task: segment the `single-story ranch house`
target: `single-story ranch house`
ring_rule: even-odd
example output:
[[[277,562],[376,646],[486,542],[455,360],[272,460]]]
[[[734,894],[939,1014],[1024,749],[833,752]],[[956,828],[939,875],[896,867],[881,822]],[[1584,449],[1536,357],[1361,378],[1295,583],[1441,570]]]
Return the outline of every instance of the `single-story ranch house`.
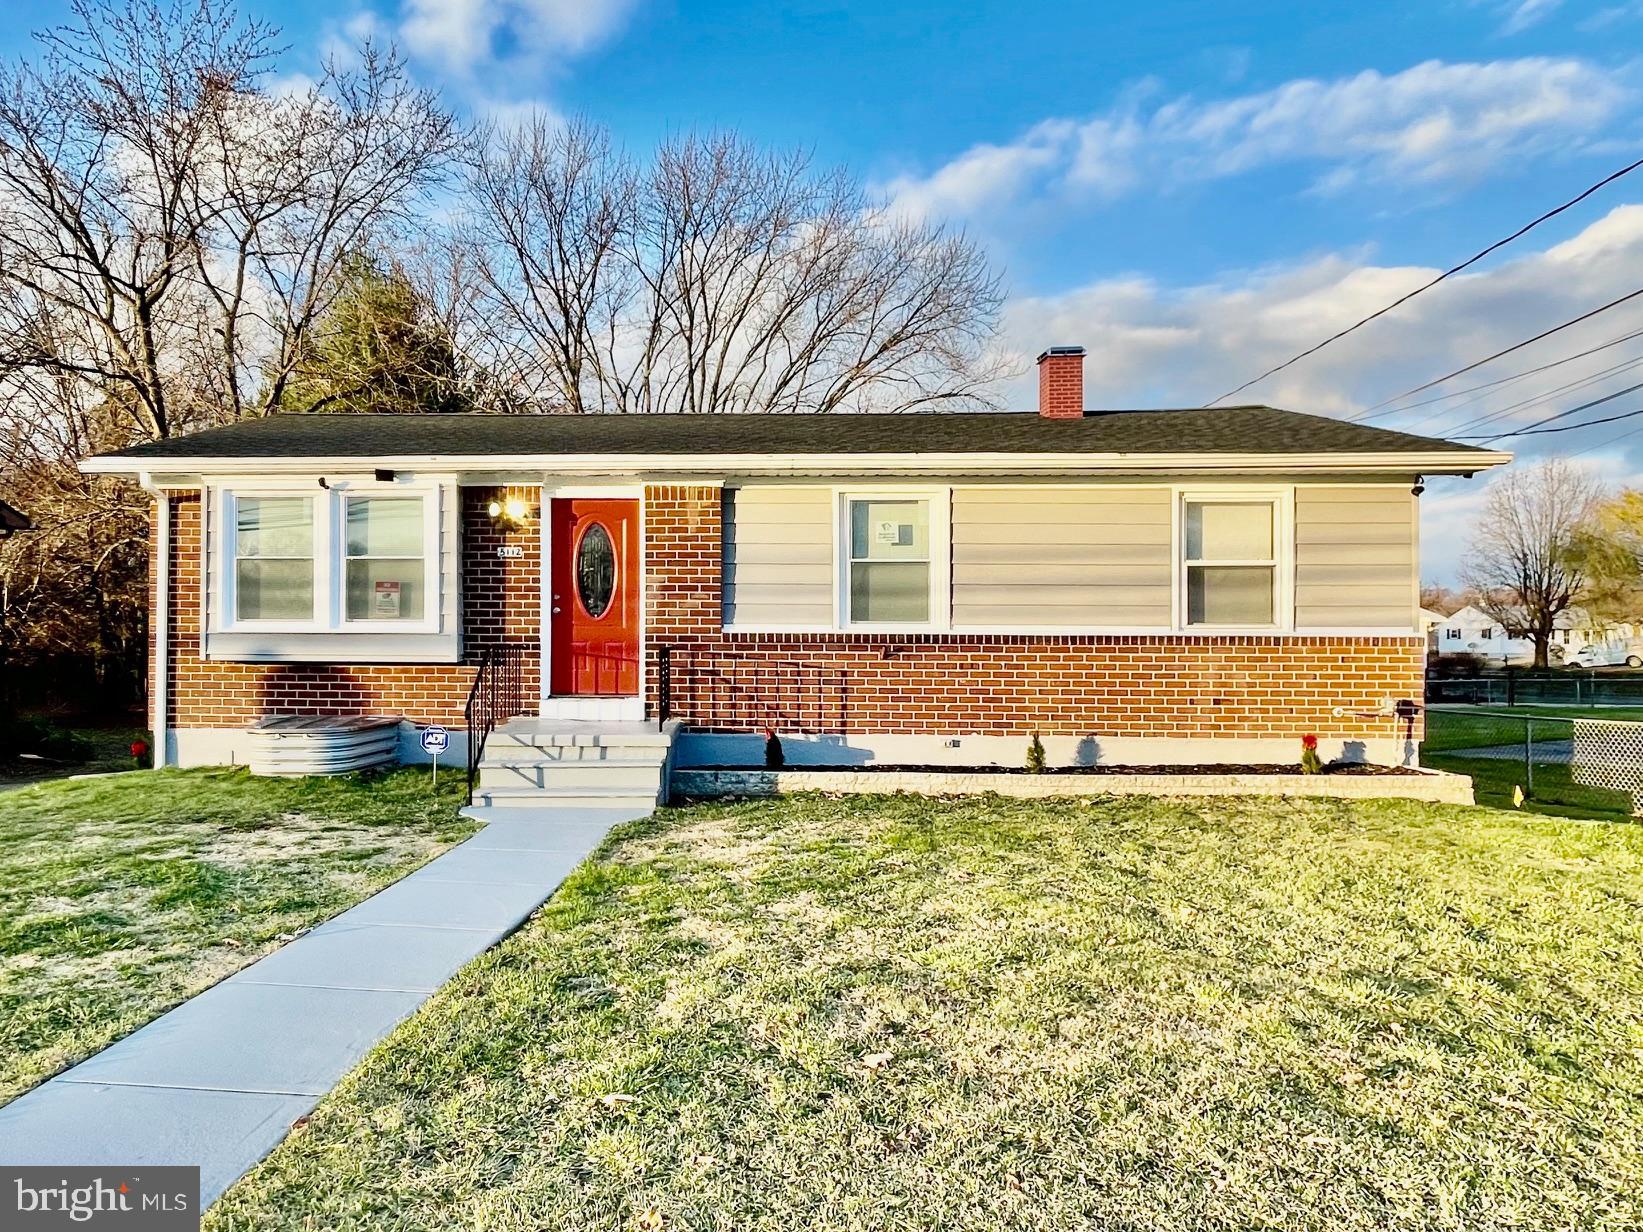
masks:
[[[1040,732],[1052,763],[1294,763],[1302,733],[1319,735],[1323,756],[1409,764],[1416,754],[1425,642],[1418,614],[1418,497],[1422,476],[1476,473],[1509,461],[1507,454],[1261,406],[1165,411],[1083,411],[1081,348],[1053,348],[1040,358],[1040,413],[659,416],[285,415],[247,421],[88,460],[87,472],[135,476],[156,495],[151,619],[156,746],[167,765],[246,762],[282,716],[385,716],[397,720],[401,756],[420,756],[417,725],[447,725],[459,758],[468,721],[512,752],[493,803],[542,791],[550,739],[499,739],[529,714],[538,732],[665,731],[678,765],[760,765],[772,729],[791,763],[1020,765],[1031,733]]]

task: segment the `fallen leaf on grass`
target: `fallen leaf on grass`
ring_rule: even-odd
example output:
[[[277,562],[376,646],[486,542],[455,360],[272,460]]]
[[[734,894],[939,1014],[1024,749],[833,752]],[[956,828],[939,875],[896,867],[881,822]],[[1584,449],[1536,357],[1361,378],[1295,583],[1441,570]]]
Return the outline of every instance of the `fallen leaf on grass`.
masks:
[[[638,1097],[629,1094],[619,1093],[609,1093],[599,1097],[599,1102],[609,1111],[614,1111],[621,1107],[635,1104],[639,1102]]]
[[[664,1228],[667,1222],[666,1216],[655,1207],[651,1207],[637,1213],[633,1226],[649,1231]]]
[[[1360,1071],[1349,1069],[1342,1073],[1339,1080],[1342,1085],[1349,1086],[1359,1085],[1366,1081],[1366,1075]]]
[[[889,1052],[877,1052],[864,1055],[861,1059],[861,1064],[870,1071],[877,1071],[887,1065],[893,1058],[893,1054]]]

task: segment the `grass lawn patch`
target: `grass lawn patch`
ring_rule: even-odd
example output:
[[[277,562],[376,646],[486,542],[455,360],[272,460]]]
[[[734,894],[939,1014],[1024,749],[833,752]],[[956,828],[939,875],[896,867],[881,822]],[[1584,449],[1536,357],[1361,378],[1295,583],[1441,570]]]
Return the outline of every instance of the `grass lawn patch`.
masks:
[[[1643,1209],[1643,829],[1395,801],[1103,798],[1091,802],[803,796],[678,810],[623,829],[514,937],[464,970],[321,1104],[313,1118],[213,1208],[207,1228],[523,1232],[544,1229],[1427,1229],[1639,1227]]]
[[[1525,741],[1526,720],[1579,718],[1615,721],[1643,722],[1643,707],[1582,707],[1546,705],[1521,705],[1514,707],[1500,705],[1475,707],[1438,706],[1428,709],[1422,754],[1469,748],[1521,744]],[[1572,725],[1564,721],[1533,725],[1535,741],[1571,739]]]
[[[426,771],[407,769],[379,775],[304,779],[254,778],[243,770],[152,771],[95,779],[46,783],[0,793],[0,1103],[11,1098],[278,946],[281,938],[318,923],[393,882],[474,828],[455,813],[461,798],[460,776],[448,775],[434,794]]]
[[[1498,808],[1512,808],[1514,788],[1525,787],[1528,793],[1522,807],[1525,812],[1572,818],[1582,818],[1614,822],[1632,822],[1630,794],[1574,781],[1569,765],[1537,760],[1534,769],[1532,786],[1528,784],[1524,761],[1456,756],[1448,753],[1423,754],[1422,764],[1431,768],[1471,776],[1476,803]]]

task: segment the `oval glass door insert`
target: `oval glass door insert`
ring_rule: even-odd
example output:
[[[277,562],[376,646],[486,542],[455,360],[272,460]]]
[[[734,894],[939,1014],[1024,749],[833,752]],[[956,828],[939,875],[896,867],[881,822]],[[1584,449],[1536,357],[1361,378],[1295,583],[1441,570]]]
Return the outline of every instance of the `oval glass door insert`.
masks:
[[[614,596],[616,569],[614,546],[610,534],[602,524],[595,522],[584,532],[577,546],[576,565],[576,577],[579,599],[584,610],[589,616],[596,619],[603,616],[610,607]]]

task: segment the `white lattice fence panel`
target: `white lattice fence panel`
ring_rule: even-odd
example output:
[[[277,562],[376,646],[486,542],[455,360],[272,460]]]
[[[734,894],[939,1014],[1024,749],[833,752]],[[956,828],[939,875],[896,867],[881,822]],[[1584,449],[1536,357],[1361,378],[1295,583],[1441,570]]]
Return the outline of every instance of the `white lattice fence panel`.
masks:
[[[1643,812],[1643,723],[1631,723],[1576,719],[1573,724],[1571,777],[1575,783],[1629,793],[1632,798],[1634,812]]]

